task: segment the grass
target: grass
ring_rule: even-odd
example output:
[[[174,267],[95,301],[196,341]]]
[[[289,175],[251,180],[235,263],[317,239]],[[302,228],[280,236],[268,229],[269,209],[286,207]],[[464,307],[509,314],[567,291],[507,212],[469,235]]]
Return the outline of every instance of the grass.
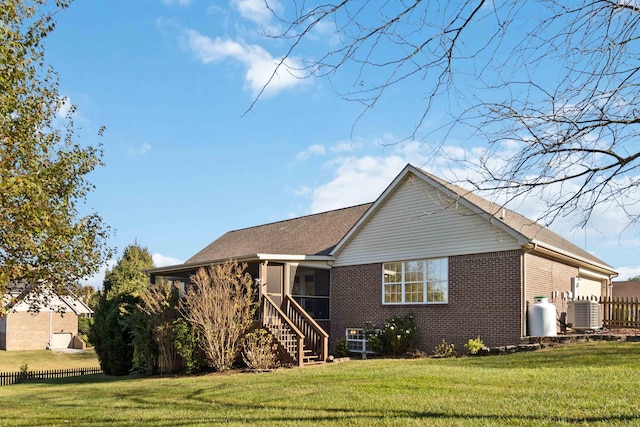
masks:
[[[63,353],[46,350],[22,351],[0,351],[0,372],[13,372],[20,371],[21,366],[26,363],[29,370],[43,370],[66,369],[89,367],[99,366],[99,362],[93,348],[80,353]]]
[[[267,373],[231,373],[186,377],[142,378],[120,378],[95,375],[3,387],[0,402],[0,419],[7,425],[75,425],[114,426],[127,425],[184,426],[225,424],[239,426],[254,424],[279,426],[315,424],[319,425],[386,426],[424,425],[435,426],[564,426],[587,425],[615,426],[640,425],[640,402],[637,397],[637,388],[640,383],[640,343],[594,342],[527,353],[477,358],[353,361],[300,369],[285,369]]]

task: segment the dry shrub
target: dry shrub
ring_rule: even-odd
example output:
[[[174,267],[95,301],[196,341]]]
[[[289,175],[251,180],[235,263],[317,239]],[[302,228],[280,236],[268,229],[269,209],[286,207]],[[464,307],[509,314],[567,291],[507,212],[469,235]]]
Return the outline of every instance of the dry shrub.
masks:
[[[277,347],[275,343],[274,338],[271,334],[264,329],[258,329],[253,332],[246,335],[244,340],[243,361],[247,364],[248,368],[256,370],[262,370],[271,369],[277,366]]]
[[[191,278],[192,284],[182,302],[182,311],[185,317],[199,332],[200,344],[209,365],[217,371],[223,371],[229,369],[239,352],[241,345],[241,339],[253,323],[256,306],[252,300],[253,286],[253,280],[249,274],[245,272],[246,264],[238,265],[237,261],[228,261],[222,264],[200,269]]]
[[[137,307],[148,316],[146,320],[149,324],[150,331],[157,347],[157,359],[158,371],[161,373],[172,373],[178,370],[179,364],[179,358],[175,343],[175,336],[173,324],[179,314],[176,309],[178,298],[178,287],[175,283],[165,280],[159,280],[140,295],[142,302]]]

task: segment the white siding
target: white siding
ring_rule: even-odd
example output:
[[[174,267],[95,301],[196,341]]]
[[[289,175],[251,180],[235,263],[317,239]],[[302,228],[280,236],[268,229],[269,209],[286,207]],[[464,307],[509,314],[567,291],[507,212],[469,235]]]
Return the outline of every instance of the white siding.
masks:
[[[367,219],[337,254],[335,266],[355,265],[389,261],[428,258],[476,253],[483,253],[516,249],[520,248],[516,239],[474,212],[450,199],[421,179],[409,173]]]

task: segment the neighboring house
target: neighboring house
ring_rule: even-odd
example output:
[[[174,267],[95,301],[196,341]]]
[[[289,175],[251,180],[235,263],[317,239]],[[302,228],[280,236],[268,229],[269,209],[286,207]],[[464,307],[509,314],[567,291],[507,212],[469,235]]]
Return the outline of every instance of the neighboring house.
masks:
[[[640,298],[640,280],[633,280],[631,281],[616,281],[612,282],[612,296],[615,298]]]
[[[78,337],[78,317],[91,315],[93,311],[79,299],[72,295],[59,296],[54,294],[45,302],[33,302],[29,295],[22,299],[19,292],[14,292],[5,296],[5,304],[12,304],[6,315],[0,317],[0,350],[16,350],[61,349],[70,348],[83,349],[87,346],[84,341]]]
[[[479,337],[489,346],[516,344],[527,334],[527,308],[537,295],[546,295],[555,306],[558,320],[566,313],[568,299],[577,296],[607,296],[611,278],[617,274],[609,265],[537,223],[408,164],[374,203],[356,206],[229,232],[207,246],[183,264],[149,270],[152,283],[158,275],[189,285],[189,278],[198,268],[222,262],[230,258],[247,263],[249,272],[259,284],[264,324],[279,336],[285,328],[292,336],[305,335],[305,344],[291,349],[292,357],[302,363],[303,350],[313,347],[313,353],[320,359],[326,356],[326,337],[316,326],[327,332],[331,346],[344,337],[347,330],[356,331],[368,322],[379,325],[392,316],[412,314],[418,331],[418,348],[430,353],[443,339],[460,347],[471,338]],[[291,337],[285,334],[282,339],[291,341]]]

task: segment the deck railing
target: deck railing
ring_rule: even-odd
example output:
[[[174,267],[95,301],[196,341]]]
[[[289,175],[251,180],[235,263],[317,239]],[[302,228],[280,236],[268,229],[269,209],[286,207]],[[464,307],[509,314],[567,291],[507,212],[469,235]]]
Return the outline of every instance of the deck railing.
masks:
[[[306,348],[310,349],[319,361],[326,361],[328,356],[328,335],[306,311],[290,296],[286,294],[284,308],[285,313],[305,336],[304,344]]]
[[[263,294],[262,315],[262,323],[279,342],[288,355],[296,362],[298,366],[302,366],[304,362],[304,344],[305,336],[277,305],[273,301],[269,296]]]

